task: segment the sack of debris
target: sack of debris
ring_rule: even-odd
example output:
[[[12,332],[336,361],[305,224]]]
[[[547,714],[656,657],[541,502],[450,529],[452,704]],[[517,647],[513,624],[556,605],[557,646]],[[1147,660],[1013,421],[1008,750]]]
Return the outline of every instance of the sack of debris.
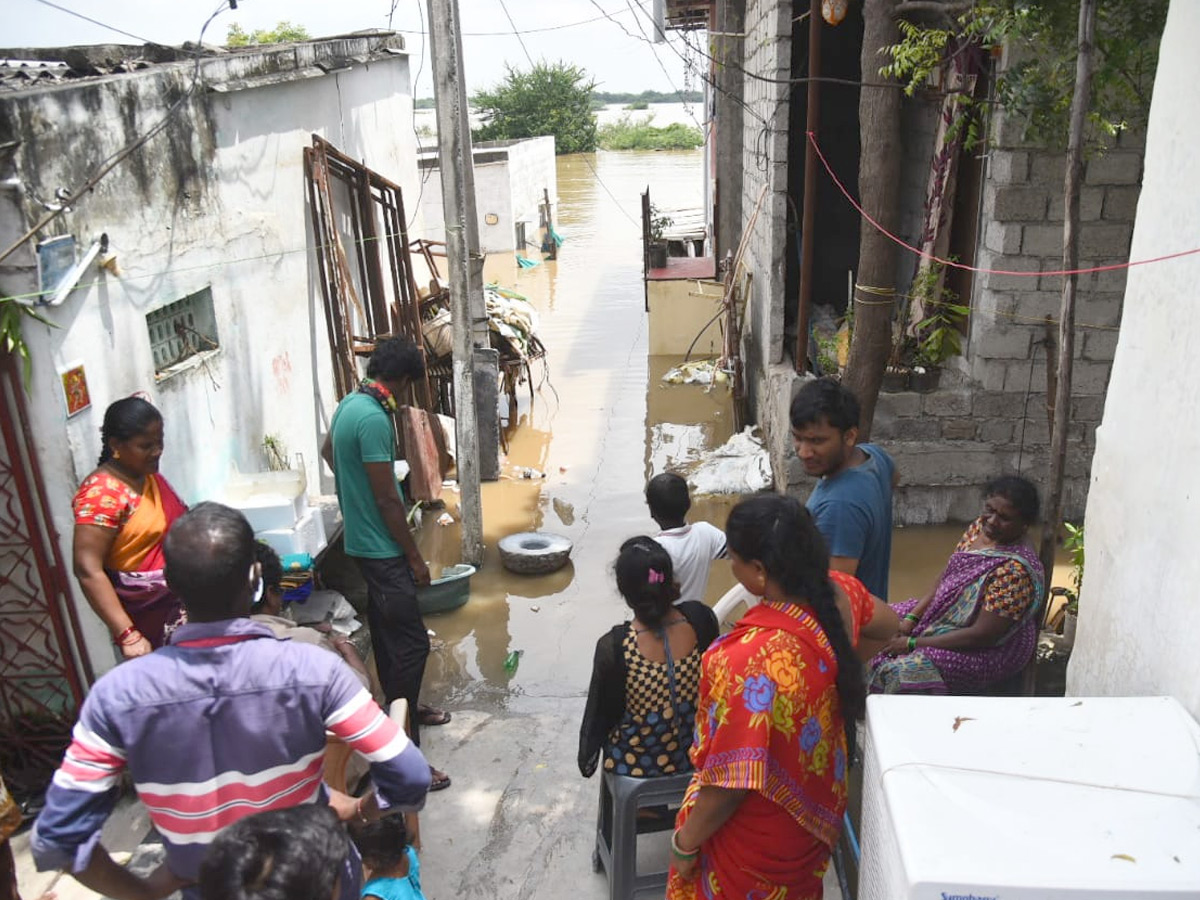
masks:
[[[453,334],[450,309],[443,309],[430,319],[421,324],[427,351],[431,359],[436,360],[451,356],[453,349]]]

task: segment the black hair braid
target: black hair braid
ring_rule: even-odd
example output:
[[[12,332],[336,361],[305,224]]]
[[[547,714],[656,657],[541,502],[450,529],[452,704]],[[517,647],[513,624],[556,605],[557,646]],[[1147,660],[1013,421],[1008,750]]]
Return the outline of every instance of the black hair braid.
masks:
[[[807,599],[833,648],[837,664],[836,682],[846,733],[848,760],[854,757],[856,746],[856,722],[865,709],[865,690],[862,668],[837,607],[833,588],[828,576],[829,556],[825,542],[807,510],[794,497],[765,494],[740,503],[730,514],[727,532],[731,549],[741,557],[761,561],[769,577],[777,581],[788,596]]]
[[[837,662],[837,675],[836,682],[846,735],[848,761],[853,759],[856,751],[857,721],[865,713],[865,687],[861,662],[856,654],[836,603],[833,587],[827,575],[808,587],[807,598],[820,624],[833,647]]]

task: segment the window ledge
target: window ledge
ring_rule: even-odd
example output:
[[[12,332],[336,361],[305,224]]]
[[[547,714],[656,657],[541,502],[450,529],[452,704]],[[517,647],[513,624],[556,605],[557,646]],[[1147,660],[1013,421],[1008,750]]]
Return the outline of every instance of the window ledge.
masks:
[[[222,352],[220,348],[198,352],[179,363],[161,371],[155,373],[155,382],[160,384],[176,376],[193,370],[203,365]]]

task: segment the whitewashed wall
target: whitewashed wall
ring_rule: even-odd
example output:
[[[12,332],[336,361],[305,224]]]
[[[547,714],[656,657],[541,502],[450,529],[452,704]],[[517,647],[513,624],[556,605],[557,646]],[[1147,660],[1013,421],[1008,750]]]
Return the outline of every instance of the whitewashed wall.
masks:
[[[1086,519],[1087,562],[1081,600],[1078,636],[1068,672],[1068,692],[1074,695],[1173,695],[1200,718],[1200,655],[1195,648],[1200,629],[1200,557],[1195,546],[1200,530],[1200,398],[1200,319],[1194,312],[1200,300],[1200,255],[1130,269],[1119,340],[1102,423],[1098,430]],[[1197,246],[1200,229],[1200,155],[1200,118],[1196,114],[1194,85],[1200,82],[1200,57],[1192,46],[1200,28],[1200,5],[1191,0],[1173,0],[1162,44],[1148,133],[1143,186],[1137,213],[1131,259],[1144,259]]]
[[[476,203],[481,250],[486,253],[512,252],[515,247],[515,224],[522,219],[533,221],[525,230],[530,252],[536,251],[540,237],[538,213],[544,190],[549,190],[553,213],[557,215],[555,141],[552,135],[506,142],[489,142],[476,147],[474,172]],[[440,241],[445,239],[441,171],[436,167],[422,170],[421,206],[425,227],[420,236]],[[490,214],[497,220],[491,225],[486,220]]]
[[[415,138],[411,128],[412,104],[407,56],[397,53],[339,73],[208,95],[186,106],[177,124],[147,145],[145,153],[119,167],[57,227],[87,243],[106,231],[122,272],[119,279],[92,269],[62,306],[44,312],[58,327],[25,326],[36,363],[28,406],[63,557],[70,566],[72,526],[71,499],[77,485],[95,466],[103,411],[115,399],[143,390],[164,414],[167,439],[162,471],[189,503],[217,496],[233,465],[246,472],[264,469],[262,441],[268,433],[305,459],[310,491],[333,488],[318,472],[318,447],[336,403],[303,174],[302,150],[315,132],[400,185],[411,204],[416,198]],[[57,186],[78,183],[78,174],[162,117],[164,90],[186,83],[187,72],[150,70],[140,75],[108,78],[30,95],[22,101],[22,174],[42,196],[52,196]],[[212,289],[221,349],[203,363],[156,383],[145,314],[206,287]],[[78,362],[85,365],[93,406],[68,420],[57,372]],[[76,591],[92,660],[100,671],[112,664],[112,651],[104,630]],[[10,294],[34,289],[36,276],[10,268],[0,273],[0,291]]]

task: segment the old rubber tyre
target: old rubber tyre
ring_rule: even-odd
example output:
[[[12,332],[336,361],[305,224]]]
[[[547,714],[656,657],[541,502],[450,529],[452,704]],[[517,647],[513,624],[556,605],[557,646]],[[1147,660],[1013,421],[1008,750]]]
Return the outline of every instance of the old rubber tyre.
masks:
[[[498,545],[502,563],[507,570],[520,574],[547,574],[562,568],[568,561],[572,547],[571,541],[564,536],[543,532],[525,532],[510,535],[500,540]]]

